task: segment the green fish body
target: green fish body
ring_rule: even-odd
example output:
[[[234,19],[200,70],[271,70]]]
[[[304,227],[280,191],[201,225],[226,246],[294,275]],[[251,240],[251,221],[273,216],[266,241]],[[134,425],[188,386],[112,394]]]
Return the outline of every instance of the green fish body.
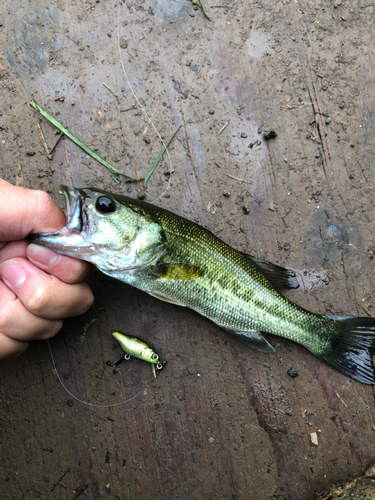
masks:
[[[140,289],[159,299],[195,310],[249,345],[265,352],[275,351],[260,332],[271,333],[300,343],[317,356],[346,375],[364,383],[375,384],[375,372],[372,359],[375,352],[375,319],[340,316],[316,315],[298,306],[283,296],[278,290],[299,287],[294,272],[235,250],[204,228],[177,215],[147,203],[93,188],[70,188],[62,186],[67,206],[67,225],[59,232],[30,235],[31,241],[48,247],[60,253],[92,262],[104,273]]]

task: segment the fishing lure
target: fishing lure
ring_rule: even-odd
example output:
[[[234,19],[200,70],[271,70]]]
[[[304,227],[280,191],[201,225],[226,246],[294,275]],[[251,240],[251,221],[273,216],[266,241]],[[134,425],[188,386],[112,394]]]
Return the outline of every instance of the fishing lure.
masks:
[[[167,361],[161,362],[158,354],[142,340],[136,337],[126,335],[119,332],[113,332],[112,335],[119,342],[121,347],[126,354],[120,358],[120,360],[114,363],[107,362],[107,366],[114,366],[113,374],[117,373],[117,367],[121,362],[129,360],[131,356],[144,360],[152,364],[154,378],[164,367]]]

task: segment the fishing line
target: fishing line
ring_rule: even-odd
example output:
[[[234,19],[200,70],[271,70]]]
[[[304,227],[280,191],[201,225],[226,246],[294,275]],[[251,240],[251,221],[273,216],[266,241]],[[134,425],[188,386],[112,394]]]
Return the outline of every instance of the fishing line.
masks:
[[[169,174],[168,185],[164,192],[151,202],[153,203],[160,199],[169,189],[171,184],[172,172],[172,163],[170,155],[167,147],[156,127],[144,108],[138,99],[133,89],[126,72],[125,67],[122,56],[120,44],[120,7],[123,3],[119,0],[118,7],[118,23],[117,27],[118,41],[118,48],[122,69],[128,85],[137,103],[146,117],[148,121],[152,126],[164,147],[168,157],[169,165]]]
[[[106,408],[123,405],[124,404],[137,398],[141,393],[145,391],[145,387],[138,393],[134,396],[128,399],[121,402],[117,403],[102,405],[101,405],[90,403],[80,399],[70,392],[64,384],[57,370],[57,369],[54,358],[49,340],[47,339],[49,349],[52,361],[53,367],[59,381],[67,393],[76,400],[88,406],[90,406],[100,408]]]
[[[119,56],[123,72],[129,88],[138,105],[155,131],[163,146],[167,155],[169,163],[169,176],[167,188],[155,199],[151,202],[154,203],[160,199],[169,189],[171,185],[172,170],[173,170],[171,158],[167,147],[158,130],[137,97],[134,91],[127,74],[123,60],[120,44],[120,6],[122,6],[121,0],[118,4],[118,23],[117,27]],[[134,396],[121,402],[117,403],[102,405],[87,402],[79,398],[70,392],[63,382],[58,372],[54,358],[49,340],[47,340],[51,358],[53,367],[57,377],[60,383],[64,389],[71,397],[87,406],[90,406],[100,408],[105,408],[123,405],[124,404],[133,400],[143,393],[145,389],[144,388]]]

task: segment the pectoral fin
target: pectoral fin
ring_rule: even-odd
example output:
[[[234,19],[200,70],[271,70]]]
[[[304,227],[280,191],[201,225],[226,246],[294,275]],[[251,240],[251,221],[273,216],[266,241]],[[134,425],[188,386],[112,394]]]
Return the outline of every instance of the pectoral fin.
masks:
[[[181,263],[163,263],[158,265],[158,271],[160,271],[159,278],[162,279],[181,281],[190,280],[198,278],[204,274],[203,269],[192,265]]]
[[[268,342],[263,336],[260,332],[245,332],[237,331],[226,329],[227,332],[243,341],[248,345],[260,351],[269,353],[270,352],[275,352],[275,349]]]

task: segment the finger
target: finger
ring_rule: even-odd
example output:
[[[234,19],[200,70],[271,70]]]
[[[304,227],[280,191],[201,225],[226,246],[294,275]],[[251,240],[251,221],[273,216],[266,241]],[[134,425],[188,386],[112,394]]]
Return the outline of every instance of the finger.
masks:
[[[31,232],[37,233],[38,232],[53,231],[59,229],[65,224],[66,218],[62,210],[54,202],[48,194],[42,191],[32,190],[14,186],[5,181],[0,178],[0,196],[2,208],[0,214],[0,241],[17,240],[25,238]]]
[[[0,250],[0,263],[15,257],[22,257],[27,258],[27,248],[29,244],[26,240],[21,240],[15,241],[5,243],[4,246]]]
[[[39,269],[26,259],[18,258],[6,261],[0,265],[0,276],[4,282],[17,296],[28,310],[32,313],[38,316],[49,319],[59,319],[82,314],[92,305],[94,299],[93,294],[87,283],[67,284]]]
[[[92,271],[93,266],[86,262],[69,257],[60,255],[53,251],[39,245],[30,244],[25,240],[21,240],[7,243],[0,251],[0,263],[15,257],[21,257],[28,258],[34,264],[41,269],[55,276],[66,283],[77,283],[86,279]]]
[[[34,339],[46,339],[56,335],[63,325],[61,320],[55,321],[36,316],[26,309],[20,300],[16,296],[4,283],[0,281],[0,295],[1,299],[0,308],[0,332],[9,337],[15,340],[24,342]]]
[[[0,359],[3,359],[16,357],[23,353],[28,347],[28,342],[25,342],[13,339],[0,332]]]
[[[61,255],[47,248],[34,244],[30,244],[27,248],[27,256],[29,260],[39,268],[56,277],[66,283],[78,283],[86,279],[92,271],[93,267],[92,265],[84,261]]]

